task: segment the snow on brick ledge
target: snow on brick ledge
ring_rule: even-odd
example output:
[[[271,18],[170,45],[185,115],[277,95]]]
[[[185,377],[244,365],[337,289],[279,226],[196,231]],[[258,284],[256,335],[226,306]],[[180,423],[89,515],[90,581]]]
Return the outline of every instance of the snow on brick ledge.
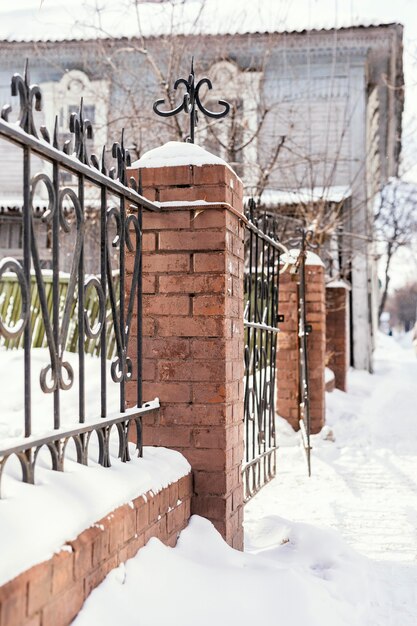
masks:
[[[35,623],[44,626],[68,626],[78,613],[87,597],[109,572],[131,557],[154,536],[171,547],[175,545],[180,531],[188,525],[192,492],[192,479],[189,465],[180,453],[162,448],[144,448],[144,458],[125,463],[115,461],[112,468],[78,466],[78,472],[72,465],[65,473],[42,470],[38,486],[24,485],[11,497],[1,502],[0,510],[1,530],[1,580],[10,579],[19,571],[26,570],[0,588],[0,613],[2,626],[18,626]]]
[[[103,468],[89,457],[89,466],[81,465],[70,459],[71,451],[67,452],[64,472],[51,471],[47,450],[37,464],[35,480],[35,486],[24,483],[14,477],[19,475],[17,469],[10,467],[10,474],[3,477],[4,498],[0,500],[0,585],[36,564],[50,558],[55,552],[59,552],[65,544],[115,509],[150,491],[156,494],[169,485],[175,483],[190,472],[190,465],[179,452],[162,448],[144,447],[143,458],[138,458],[132,443],[131,461],[123,463],[117,458],[117,444],[111,441],[111,468]],[[92,447],[91,456],[95,453]]]
[[[196,166],[211,165],[221,165],[226,166],[231,169],[227,163],[219,157],[212,154],[196,144],[181,142],[170,141],[163,145],[147,152],[130,166],[133,168],[155,168],[190,165]]]

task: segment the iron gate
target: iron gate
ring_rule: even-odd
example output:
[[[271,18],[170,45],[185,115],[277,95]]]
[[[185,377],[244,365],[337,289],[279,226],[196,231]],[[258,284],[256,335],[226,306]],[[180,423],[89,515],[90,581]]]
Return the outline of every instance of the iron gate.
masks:
[[[283,268],[280,264],[281,254],[287,250],[278,240],[276,216],[264,214],[260,217],[255,217],[255,203],[250,199],[247,214],[245,252],[245,298],[244,321],[245,343],[244,357],[245,371],[244,415],[245,431],[245,451],[243,471],[244,480],[245,500],[255,495],[260,488],[274,477],[276,472],[275,394],[276,355],[278,324],[282,319],[278,312],[279,290],[279,275]]]

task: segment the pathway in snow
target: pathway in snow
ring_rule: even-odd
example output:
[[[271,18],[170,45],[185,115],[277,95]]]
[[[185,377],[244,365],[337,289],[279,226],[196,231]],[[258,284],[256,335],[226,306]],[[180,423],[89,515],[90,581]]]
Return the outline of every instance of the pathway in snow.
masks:
[[[289,626],[414,626],[417,622],[417,563],[416,559],[417,493],[417,428],[415,421],[417,398],[417,359],[393,342],[385,339],[383,349],[379,351],[376,376],[356,372],[351,375],[349,395],[336,391],[328,397],[328,428],[314,439],[313,477],[307,479],[305,460],[297,443],[299,438],[284,421],[280,423],[279,475],[247,505],[245,527],[246,553],[230,549],[207,520],[194,516],[173,550],[152,539],[135,557],[112,572],[87,600],[73,626],[114,626],[122,622],[127,626],[161,626],[171,622],[175,626],[251,626],[255,623],[280,624],[284,622]],[[180,603],[185,584],[187,588],[187,603]],[[316,526],[331,526],[341,533],[321,529]]]
[[[379,583],[380,592],[375,599],[376,626],[381,623],[396,626],[415,625],[417,621],[417,360],[412,350],[402,348],[389,338],[381,338],[382,344],[376,354],[375,374],[371,376],[362,372],[351,372],[348,395],[337,391],[327,397],[327,422],[335,442],[323,439],[326,432],[313,438],[312,478],[307,478],[305,460],[297,443],[298,439],[285,424],[281,424],[278,477],[269,485],[246,507],[246,548],[250,550],[259,534],[259,518],[264,515],[276,514],[289,519],[337,529],[352,547],[375,561],[374,574]]]

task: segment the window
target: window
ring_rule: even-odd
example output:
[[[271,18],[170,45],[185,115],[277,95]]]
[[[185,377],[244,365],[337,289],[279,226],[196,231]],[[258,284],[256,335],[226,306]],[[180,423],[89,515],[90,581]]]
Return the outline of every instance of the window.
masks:
[[[69,129],[69,122],[72,113],[78,113],[81,99],[83,99],[84,118],[89,120],[93,124],[94,137],[89,146],[90,153],[100,154],[107,139],[107,124],[109,84],[107,80],[91,80],[82,70],[72,70],[65,73],[60,81],[44,83],[41,87],[45,102],[45,122],[50,133],[54,127],[56,113],[58,113],[58,139],[61,145],[73,137]]]
[[[203,101],[206,107],[212,110],[218,110],[217,102],[221,99],[228,101],[231,106],[231,110],[227,117],[219,120],[206,119],[206,127],[201,123],[203,129],[201,133],[206,149],[225,159],[236,171],[239,176],[244,176],[250,186],[256,169],[251,165],[257,163],[257,128],[259,121],[259,98],[260,72],[249,72],[241,71],[237,65],[229,61],[221,61],[214,64],[208,72],[214,88],[203,96]]]

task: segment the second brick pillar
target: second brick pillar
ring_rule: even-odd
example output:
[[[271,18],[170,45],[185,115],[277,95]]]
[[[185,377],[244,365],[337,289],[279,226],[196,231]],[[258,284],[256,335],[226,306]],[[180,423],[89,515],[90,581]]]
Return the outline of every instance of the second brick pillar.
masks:
[[[144,333],[143,356],[143,400],[160,397],[161,411],[152,418],[144,418],[143,444],[163,446],[181,451],[191,464],[194,476],[194,494],[191,512],[209,518],[231,546],[243,549],[243,493],[241,473],[243,450],[243,311],[244,229],[241,219],[243,207],[243,191],[241,181],[227,165],[193,144],[179,144],[181,151],[189,150],[189,164],[181,166],[164,162],[164,167],[159,166],[165,148],[153,151],[151,160],[145,156],[130,173],[137,178],[140,167],[144,196],[161,203],[162,211],[158,213],[143,212],[143,323]]]

